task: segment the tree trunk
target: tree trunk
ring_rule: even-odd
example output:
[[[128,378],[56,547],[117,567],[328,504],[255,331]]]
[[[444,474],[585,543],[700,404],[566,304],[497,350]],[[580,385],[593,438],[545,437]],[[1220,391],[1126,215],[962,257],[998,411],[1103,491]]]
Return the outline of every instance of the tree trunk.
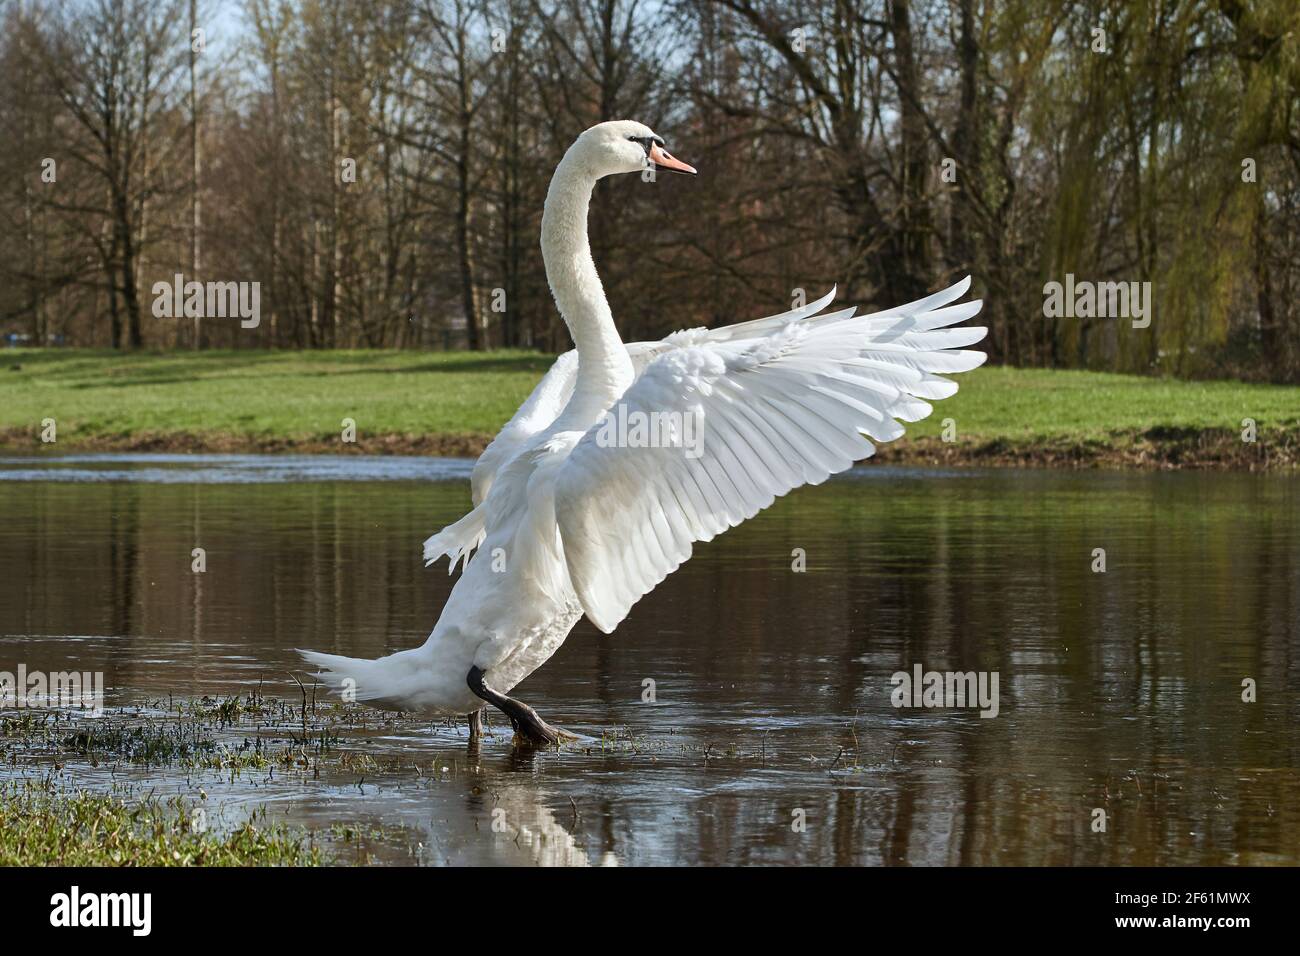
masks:
[[[959,77],[959,104],[952,144],[955,153],[956,171],[955,196],[950,208],[949,233],[950,262],[957,271],[972,271],[974,266],[972,234],[975,228],[976,217],[972,214],[972,187],[980,172],[980,147],[977,112],[977,78],[979,51],[974,35],[973,0],[958,0],[960,31],[957,46]]]
[[[892,243],[899,267],[897,278],[891,282],[894,298],[902,303],[925,295],[931,281],[930,252],[931,225],[926,189],[926,179],[929,168],[927,153],[929,135],[921,108],[921,89],[916,66],[910,17],[910,0],[891,0],[889,12],[894,49],[895,79],[899,93],[901,145],[899,222]]]
[[[479,313],[470,226],[471,206],[470,161],[472,113],[470,107],[470,82],[466,46],[466,30],[463,24],[458,24],[457,43],[459,98],[458,133],[458,148],[456,156],[457,200],[455,226],[462,304],[467,330],[469,349],[478,350],[484,347],[479,325]]]
[[[190,201],[191,211],[190,248],[190,281],[200,281],[201,253],[201,210],[200,181],[201,163],[197,85],[197,53],[194,48],[194,31],[197,27],[197,0],[189,0],[189,19],[190,27],[188,68],[189,72],[190,135],[191,155],[191,178]],[[195,350],[202,348],[201,318],[196,316],[193,321],[192,344]]]
[[[458,189],[456,216],[456,238],[463,311],[467,329],[469,349],[478,350],[483,347],[479,325],[479,316],[470,231],[470,202],[468,176],[468,137],[462,133],[462,149],[457,165]]]

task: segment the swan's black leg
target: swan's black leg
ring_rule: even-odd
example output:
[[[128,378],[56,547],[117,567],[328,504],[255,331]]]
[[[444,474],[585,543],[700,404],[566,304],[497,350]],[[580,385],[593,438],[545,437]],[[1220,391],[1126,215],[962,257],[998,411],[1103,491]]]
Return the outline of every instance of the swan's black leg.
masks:
[[[483,673],[478,667],[472,667],[467,676],[467,684],[475,695],[501,710],[509,718],[516,733],[536,744],[552,745],[566,739],[578,739],[575,735],[550,725],[541,719],[534,709],[520,701],[500,693],[486,684]]]

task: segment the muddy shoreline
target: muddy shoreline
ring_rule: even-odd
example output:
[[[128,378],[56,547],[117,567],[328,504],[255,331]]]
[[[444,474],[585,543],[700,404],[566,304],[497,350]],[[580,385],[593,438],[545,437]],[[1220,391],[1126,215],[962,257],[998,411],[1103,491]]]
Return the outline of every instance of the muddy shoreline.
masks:
[[[942,467],[1035,467],[1081,469],[1284,471],[1300,468],[1300,429],[1260,434],[1256,443],[1243,442],[1237,431],[1155,428],[1142,432],[1113,433],[1108,439],[971,439],[950,443],[932,437],[910,438],[879,446],[872,461],[883,464]],[[59,452],[244,453],[415,455],[450,457],[476,457],[494,436],[486,434],[360,435],[354,443],[341,443],[338,436],[270,437],[224,433],[169,432],[87,436],[63,435],[56,444]],[[0,454],[30,455],[51,449],[29,428],[0,429]]]

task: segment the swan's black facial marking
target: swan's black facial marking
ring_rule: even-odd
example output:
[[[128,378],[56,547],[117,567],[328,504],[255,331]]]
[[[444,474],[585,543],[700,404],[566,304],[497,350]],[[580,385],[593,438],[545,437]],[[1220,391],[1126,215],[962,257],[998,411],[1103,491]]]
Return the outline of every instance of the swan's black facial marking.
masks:
[[[659,145],[661,148],[665,146],[663,139],[656,135],[646,136],[634,136],[630,135],[626,138],[641,145],[646,154],[648,160],[652,143]]]

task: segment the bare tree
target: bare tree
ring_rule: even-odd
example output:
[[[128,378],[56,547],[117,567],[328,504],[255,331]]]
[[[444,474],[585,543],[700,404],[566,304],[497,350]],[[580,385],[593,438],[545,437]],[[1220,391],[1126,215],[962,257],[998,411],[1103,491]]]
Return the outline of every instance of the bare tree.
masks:
[[[81,174],[100,184],[101,203],[55,191],[49,202],[53,208],[67,214],[80,224],[97,253],[106,283],[110,306],[112,346],[140,347],[142,341],[138,261],[146,240],[142,223],[149,184],[145,171],[151,141],[161,130],[150,120],[170,109],[176,94],[176,77],[180,60],[175,3],[157,3],[146,0],[94,0],[72,8],[60,8],[45,31],[32,31],[29,36],[43,82],[73,122],[73,129],[56,157],[78,167]]]

